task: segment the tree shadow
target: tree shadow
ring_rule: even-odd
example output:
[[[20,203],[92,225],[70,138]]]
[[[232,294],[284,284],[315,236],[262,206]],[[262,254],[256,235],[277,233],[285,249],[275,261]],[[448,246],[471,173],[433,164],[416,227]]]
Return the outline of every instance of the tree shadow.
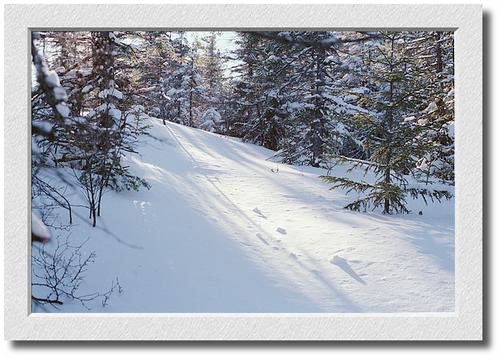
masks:
[[[362,284],[367,285],[367,284],[352,268],[345,258],[340,257],[338,256],[334,256],[330,261],[332,264],[337,266],[358,282]]]

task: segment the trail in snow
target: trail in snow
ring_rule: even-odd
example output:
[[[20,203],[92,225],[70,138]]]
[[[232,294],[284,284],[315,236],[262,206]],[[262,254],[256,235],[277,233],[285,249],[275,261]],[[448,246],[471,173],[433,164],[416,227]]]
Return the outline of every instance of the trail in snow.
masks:
[[[86,277],[89,289],[106,286],[117,275],[125,292],[112,298],[108,307],[95,306],[92,311],[127,312],[369,312],[454,311],[454,249],[453,202],[424,207],[420,202],[410,202],[410,209],[424,211],[424,216],[410,215],[386,216],[375,213],[354,213],[343,209],[347,196],[339,191],[328,191],[329,187],[318,178],[322,170],[276,164],[268,160],[273,153],[266,149],[234,139],[170,123],[166,126],[153,118],[151,132],[157,139],[145,138],[137,154],[129,157],[132,172],[150,181],[151,191],[106,194],[100,223],[120,238],[142,249],[128,248],[115,241],[108,234],[82,223],[72,229],[74,240],[90,238],[87,247],[96,251],[98,258]],[[77,304],[67,304],[63,311],[86,311]]]

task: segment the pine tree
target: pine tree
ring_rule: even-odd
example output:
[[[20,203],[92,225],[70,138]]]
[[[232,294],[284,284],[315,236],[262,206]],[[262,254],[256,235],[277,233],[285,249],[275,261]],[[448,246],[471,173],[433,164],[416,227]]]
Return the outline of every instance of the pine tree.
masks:
[[[72,65],[77,69],[63,69],[60,76],[54,71],[49,71],[34,42],[32,49],[34,63],[37,70],[37,81],[40,86],[33,91],[40,94],[39,100],[33,102],[34,124],[44,121],[51,126],[45,134],[34,130],[34,144],[40,150],[42,162],[36,163],[34,173],[40,165],[67,168],[72,171],[88,202],[89,214],[94,227],[101,212],[101,205],[105,188],[119,191],[123,189],[136,189],[140,186],[149,186],[146,182],[130,173],[127,167],[121,161],[125,153],[134,151],[134,144],[138,136],[147,130],[139,123],[137,113],[129,109],[124,94],[116,85],[120,72],[117,68],[120,55],[122,46],[120,41],[113,32],[92,32],[83,38],[90,40],[92,52],[83,60]],[[66,95],[80,92],[82,96],[78,98]],[[40,185],[44,182],[36,180]],[[49,127],[44,125],[43,130]]]
[[[168,113],[168,119],[173,122],[180,123],[192,127],[196,126],[199,116],[199,109],[201,98],[204,94],[204,89],[202,85],[202,78],[196,66],[196,53],[192,50],[188,51],[184,62],[177,65],[175,70],[167,78],[164,84],[164,91],[168,101],[167,105],[170,109]]]
[[[218,132],[216,133],[222,132],[223,127],[224,123],[222,119],[221,114],[212,107],[211,107],[202,114],[200,122],[199,128],[212,132]]]
[[[222,55],[217,46],[217,38],[219,33],[215,32],[212,32],[201,40],[205,44],[202,48],[202,53],[199,57],[200,71],[203,79],[203,83],[206,90],[206,97],[205,101],[208,108],[212,107],[217,111],[222,105],[223,100],[221,98],[223,90],[223,79],[224,77],[222,61]]]
[[[247,103],[240,103],[244,111],[248,115],[241,124],[241,130],[244,135],[243,139],[273,150],[278,150],[279,144],[284,133],[284,120],[287,116],[285,109],[285,90],[281,88],[285,80],[286,73],[280,44],[262,39],[257,38],[249,41],[247,45],[253,44],[253,46],[244,50],[250,64],[243,68],[246,72],[243,77],[247,81],[242,83],[241,91],[246,89],[245,84],[249,86],[247,94],[249,99]],[[249,68],[258,63],[260,63],[250,73]],[[256,37],[256,35],[242,34],[248,37]]]
[[[133,65],[129,75],[131,82],[131,86],[134,90],[131,97],[135,104],[144,106],[147,112],[152,115],[161,118],[164,123],[168,120],[169,108],[169,99],[166,94],[165,82],[172,70],[172,67],[175,62],[175,51],[168,32],[162,31],[150,31],[146,32],[135,32],[134,37],[138,43],[139,52],[138,50],[133,58]]]
[[[417,60],[423,78],[427,80],[423,84],[422,104],[418,113],[413,115],[417,124],[424,129],[416,138],[417,146],[423,148],[424,152],[416,158],[416,164],[415,175],[426,184],[434,179],[438,179],[448,184],[454,184],[454,101],[453,33],[449,32],[419,32],[418,37],[409,48],[417,54]]]
[[[372,172],[376,178],[374,182],[358,181],[343,177],[329,176],[321,177],[328,182],[334,184],[333,188],[341,188],[356,192],[364,195],[345,207],[349,209],[360,211],[369,208],[383,207],[383,213],[407,212],[406,203],[407,196],[436,200],[448,199],[452,196],[447,190],[433,190],[408,184],[415,166],[414,156],[423,153],[424,148],[417,145],[416,139],[424,129],[409,118],[409,114],[416,113],[421,101],[423,75],[416,61],[416,53],[408,48],[414,38],[413,34],[402,32],[385,32],[380,34],[382,40],[373,45],[367,56],[368,71],[358,75],[363,77],[369,89],[368,94],[358,94],[358,105],[365,109],[346,119],[355,131],[355,135],[362,143],[364,148],[370,154],[367,160],[337,156],[339,163],[350,163],[349,171],[355,168],[363,168],[365,173]]]
[[[338,101],[337,94],[334,84],[336,74],[337,60],[335,49],[335,35],[331,32],[325,31],[321,32],[294,32],[287,35],[288,39],[295,44],[296,53],[292,65],[293,79],[292,90],[297,100],[294,106],[293,113],[288,125],[288,134],[283,144],[283,151],[281,155],[286,162],[293,163],[307,164],[314,167],[326,166],[329,161],[329,156],[336,152],[340,144],[337,132],[332,130],[336,127],[335,109]]]
[[[227,130],[232,136],[245,137],[247,133],[249,124],[259,117],[261,112],[260,103],[259,83],[256,77],[256,72],[260,63],[260,46],[263,40],[258,36],[246,32],[242,32],[237,34],[235,42],[237,47],[233,54],[235,60],[238,60],[239,64],[235,67],[234,71],[236,74],[230,85],[232,89],[230,109],[228,119]]]

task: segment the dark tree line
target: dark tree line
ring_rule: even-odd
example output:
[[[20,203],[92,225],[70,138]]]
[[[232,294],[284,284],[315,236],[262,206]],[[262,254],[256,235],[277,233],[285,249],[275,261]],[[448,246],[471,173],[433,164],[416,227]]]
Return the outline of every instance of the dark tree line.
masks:
[[[280,152],[278,156],[283,162],[329,168],[341,163],[349,164],[349,170],[361,167],[369,180],[352,177],[322,176],[335,187],[359,194],[358,199],[347,205],[348,209],[359,211],[381,207],[385,213],[407,212],[406,197],[421,198],[426,202],[452,198],[451,192],[444,187],[431,184],[454,184],[454,109],[453,34],[448,32],[378,32],[366,33],[352,32],[338,33],[316,32],[240,33],[235,57],[242,63],[237,69],[238,78],[230,85],[234,95],[231,130],[247,140]]]

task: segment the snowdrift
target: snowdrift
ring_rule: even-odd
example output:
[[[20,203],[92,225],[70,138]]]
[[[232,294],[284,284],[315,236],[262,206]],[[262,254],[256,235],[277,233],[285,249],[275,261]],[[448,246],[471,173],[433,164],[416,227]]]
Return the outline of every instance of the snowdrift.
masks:
[[[86,241],[84,251],[95,251],[97,256],[86,275],[82,293],[108,288],[117,276],[123,291],[112,296],[106,306],[96,301],[89,311],[77,303],[66,303],[58,308],[34,306],[33,311],[90,312],[368,312],[435,312],[454,311],[454,201],[426,206],[420,201],[410,201],[409,207],[413,214],[385,216],[377,212],[357,213],[342,209],[349,199],[342,191],[328,191],[330,186],[318,178],[326,173],[321,169],[283,165],[268,160],[274,153],[262,147],[244,143],[240,140],[170,123],[164,126],[160,120],[150,119],[152,137],[144,137],[137,152],[127,159],[133,173],[146,179],[151,185],[150,191],[106,193],[97,229],[85,221],[86,209],[74,208],[79,215],[71,227],[70,241],[77,244]],[[65,230],[50,229],[54,240],[47,247],[69,235]],[[71,199],[74,204],[84,203],[75,193]],[[335,168],[334,173],[343,176],[345,168]],[[63,209],[59,219],[65,221]]]

